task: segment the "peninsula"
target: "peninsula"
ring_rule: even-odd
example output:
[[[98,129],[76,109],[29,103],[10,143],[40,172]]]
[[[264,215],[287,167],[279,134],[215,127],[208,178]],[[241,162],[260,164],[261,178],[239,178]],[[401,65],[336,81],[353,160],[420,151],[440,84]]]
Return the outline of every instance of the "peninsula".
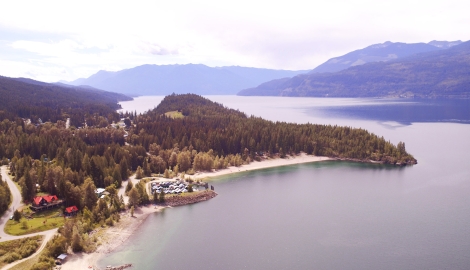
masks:
[[[339,126],[274,122],[255,117],[249,117],[239,111],[230,109],[195,94],[173,95],[167,97],[153,110],[141,115],[129,112],[119,114],[110,112],[115,106],[108,97],[105,103],[86,99],[61,107],[61,102],[43,102],[37,106],[18,108],[3,114],[5,118],[0,124],[0,154],[3,164],[7,165],[13,178],[18,184],[25,206],[17,221],[10,221],[13,225],[23,223],[26,218],[35,218],[36,214],[27,209],[52,211],[47,215],[65,215],[58,234],[50,240],[31,268],[38,269],[53,265],[56,257],[71,250],[74,254],[109,251],[117,244],[110,242],[109,232],[125,228],[135,228],[140,223],[128,217],[135,215],[142,222],[148,213],[156,211],[168,204],[172,195],[164,196],[163,188],[158,194],[148,187],[147,180],[152,178],[167,179],[177,178],[188,179],[189,183],[208,177],[254,169],[331,159],[341,159],[406,166],[418,163],[406,150],[403,141],[396,146],[380,137],[365,130]],[[47,202],[41,202],[42,195],[48,198],[57,198],[63,202],[63,208],[48,209]],[[215,197],[214,193],[201,196],[194,192],[184,203],[190,203]],[[9,84],[28,91],[37,87],[22,81],[15,81]],[[190,186],[167,190],[167,193],[190,192]],[[10,104],[18,103],[18,96],[6,95]],[[44,91],[49,87],[56,89],[60,86],[39,85]],[[57,100],[66,98],[57,90]],[[80,89],[62,92],[71,95]],[[96,95],[110,94],[95,91]],[[161,207],[146,206],[153,203]],[[169,205],[181,205],[180,201]],[[52,117],[57,122],[49,122]],[[31,202],[40,204],[30,206]]]

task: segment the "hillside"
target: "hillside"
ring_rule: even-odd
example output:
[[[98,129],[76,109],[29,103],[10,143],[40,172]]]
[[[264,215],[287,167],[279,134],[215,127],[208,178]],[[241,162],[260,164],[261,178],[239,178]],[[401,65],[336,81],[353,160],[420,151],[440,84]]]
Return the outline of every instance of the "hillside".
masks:
[[[283,156],[287,154],[297,154],[301,152],[322,156],[367,161],[371,160],[383,163],[402,164],[416,164],[416,160],[404,150],[404,145],[395,146],[381,138],[362,129],[327,125],[301,124],[268,121],[257,117],[248,117],[243,113],[236,110],[226,108],[222,105],[193,94],[173,95],[165,97],[161,103],[153,110],[137,118],[135,125],[129,132],[129,137],[133,138],[130,144],[141,145],[152,152],[156,149],[171,149],[176,146],[180,149],[189,149],[188,153],[190,157],[192,149],[196,150],[193,155],[199,152],[211,152],[212,160],[216,156],[218,161],[225,156],[238,155],[244,160],[251,160],[259,158],[260,153]],[[185,118],[171,118],[164,116],[167,111],[181,111]]]
[[[15,117],[30,118],[34,124],[39,120],[56,122],[58,120],[64,120],[70,117],[74,126],[81,126],[86,116],[95,114],[107,117],[110,114],[114,116],[116,109],[120,108],[117,102],[131,99],[121,94],[112,93],[96,89],[77,87],[64,87],[59,85],[46,83],[23,78],[10,78],[0,76],[0,118],[14,119]]]
[[[313,69],[310,73],[337,72],[351,67],[373,62],[385,62],[398,59],[420,53],[440,50],[449,48],[453,46],[461,43],[461,41],[450,42],[444,41],[433,41],[429,43],[414,43],[410,44],[398,42],[395,43],[388,41],[381,44],[375,44],[362,49],[356,50],[341,56],[329,59],[329,60]]]
[[[386,62],[370,63],[352,67],[335,73],[303,74],[292,78],[264,83],[255,88],[245,89],[237,94],[242,95],[305,96],[328,97],[410,97],[433,98],[470,98],[470,42],[465,42],[448,49],[422,53]]]
[[[217,95],[234,94],[243,89],[256,86],[263,82],[279,78],[291,77],[308,71],[301,71],[275,70],[233,66],[227,67],[210,67],[203,65],[190,64],[186,65],[144,65],[133,68],[115,72],[105,71],[101,71],[87,78],[78,79],[68,84],[74,85],[86,85],[105,90],[134,96],[145,95],[165,95],[173,93],[192,93],[204,95]]]

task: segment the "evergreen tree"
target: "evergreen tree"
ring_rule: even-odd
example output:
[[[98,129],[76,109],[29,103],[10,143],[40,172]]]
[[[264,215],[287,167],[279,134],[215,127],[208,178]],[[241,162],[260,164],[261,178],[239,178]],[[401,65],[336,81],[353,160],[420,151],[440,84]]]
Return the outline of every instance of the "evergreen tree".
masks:
[[[121,162],[119,164],[121,168],[121,176],[122,180],[127,180],[129,178],[128,169],[128,165],[127,160],[124,156],[121,160]]]
[[[95,194],[96,188],[96,187],[93,182],[90,178],[87,178],[81,188],[83,197],[83,205],[89,209],[93,209],[96,203],[97,199],[96,192]]]

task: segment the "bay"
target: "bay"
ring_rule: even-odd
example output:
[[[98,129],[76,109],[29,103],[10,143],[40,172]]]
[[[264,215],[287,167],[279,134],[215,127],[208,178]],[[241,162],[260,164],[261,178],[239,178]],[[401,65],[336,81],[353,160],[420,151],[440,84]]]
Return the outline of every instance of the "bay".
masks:
[[[470,125],[465,124],[468,108],[464,103],[458,111],[452,104],[436,105],[413,101],[391,100],[214,96],[208,98],[240,111],[274,121],[342,125],[363,128],[382,136],[394,143],[405,141],[407,150],[418,159],[418,166],[401,167],[333,161],[288,166],[235,174],[211,180],[219,196],[207,202],[168,209],[161,213],[151,215],[129,240],[99,263],[102,267],[109,264],[131,263],[138,269],[401,269],[467,269],[470,264],[470,229],[470,152]],[[143,97],[146,103],[121,104],[125,110],[142,112],[157,105],[163,97]],[[428,118],[414,115],[423,106],[439,107],[444,111]],[[455,111],[445,109],[446,105]]]

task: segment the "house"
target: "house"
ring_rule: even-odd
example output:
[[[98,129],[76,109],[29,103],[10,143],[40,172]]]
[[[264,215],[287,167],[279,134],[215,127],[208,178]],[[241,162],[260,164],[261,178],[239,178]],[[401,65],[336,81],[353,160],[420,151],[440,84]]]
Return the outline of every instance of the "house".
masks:
[[[63,201],[58,199],[56,195],[49,195],[45,196],[38,196],[33,199],[32,204],[30,207],[33,211],[39,211],[56,207],[62,205]]]
[[[66,208],[64,213],[66,217],[67,216],[75,216],[78,212],[78,208],[75,206],[71,206]]]
[[[48,196],[44,196],[42,197],[46,200],[47,204],[50,204],[56,202],[58,199],[56,195],[50,195]]]
[[[46,202],[44,198],[42,197],[35,197],[33,200],[33,206],[42,206],[46,204]]]
[[[34,198],[33,201],[33,206],[46,206],[54,203],[59,200],[58,199],[56,195],[49,195],[45,196],[39,196]]]

